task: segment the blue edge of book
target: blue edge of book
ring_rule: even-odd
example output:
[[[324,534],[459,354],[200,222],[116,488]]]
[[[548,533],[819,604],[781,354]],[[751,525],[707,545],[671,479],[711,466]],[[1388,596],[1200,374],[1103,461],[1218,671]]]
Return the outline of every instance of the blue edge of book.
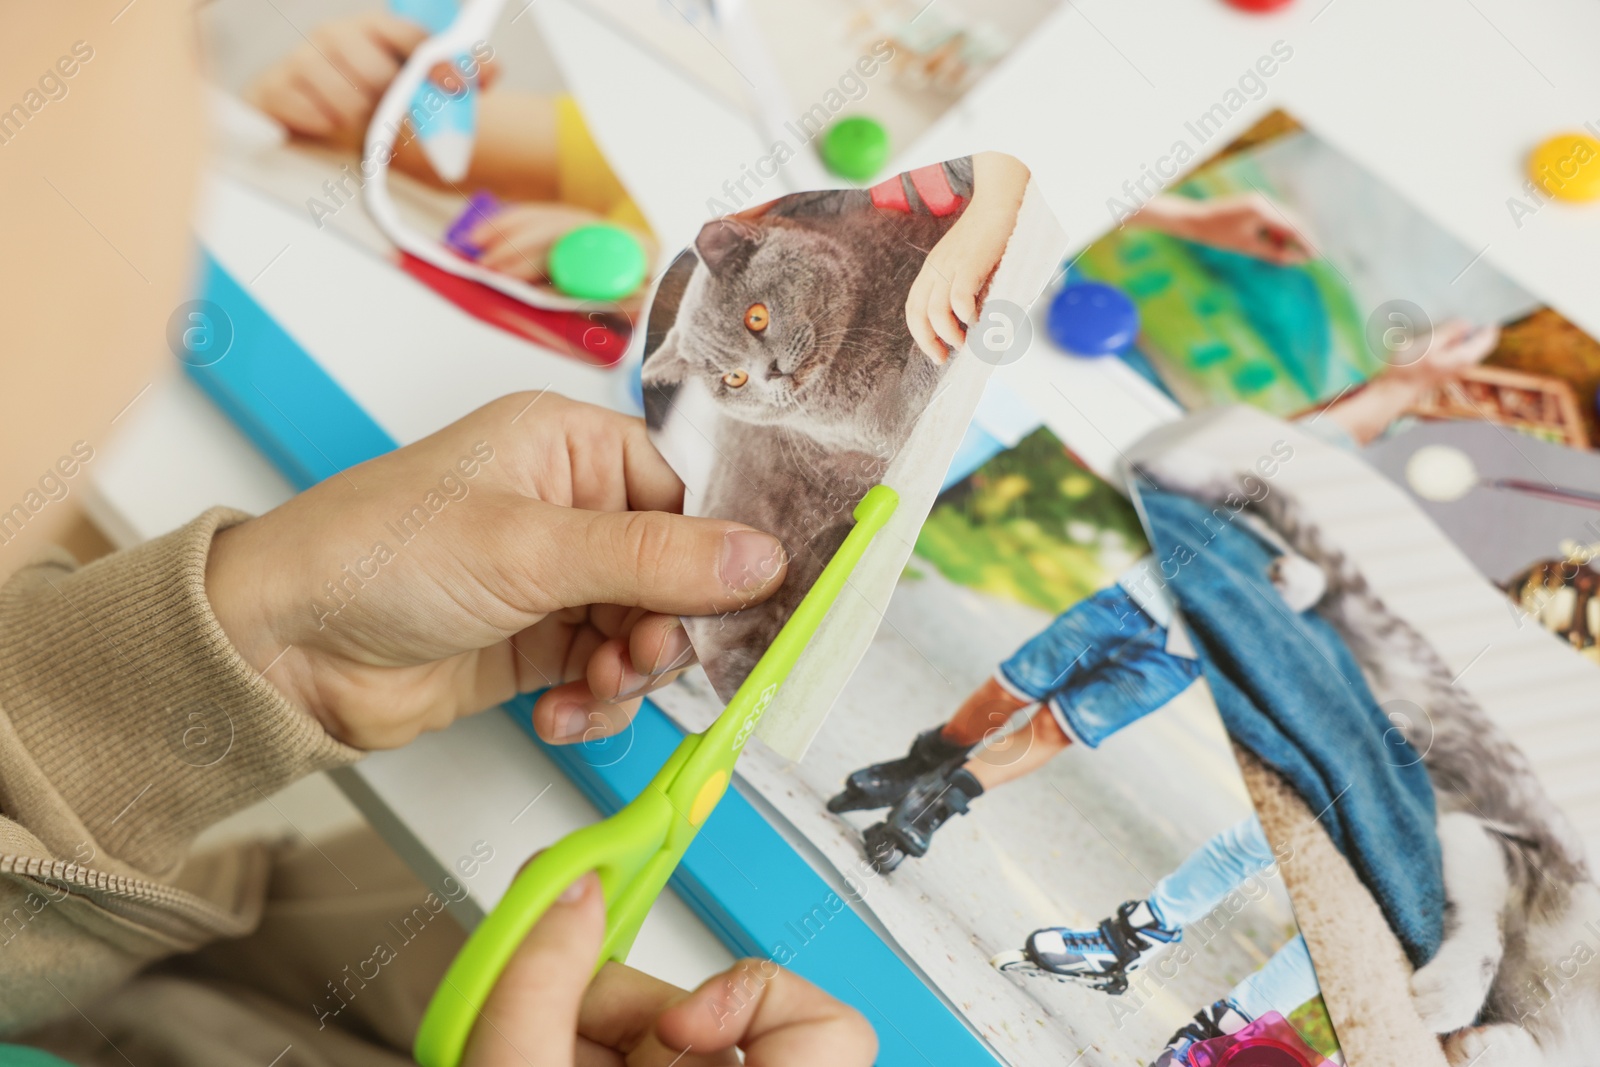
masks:
[[[987,1048],[851,908],[740,792],[733,789],[707,821],[670,882],[675,891],[735,955],[773,958],[862,1012],[873,1024],[881,1041],[878,1063],[887,1067],[920,1064],[993,1064]],[[231,323],[232,341],[220,358],[206,366],[186,365],[189,375],[297,489],[304,489],[345,468],[396,448],[396,443],[209,254],[201,254],[200,297],[221,309]],[[684,734],[659,708],[646,700],[618,757],[616,739],[560,747],[546,745],[532,734],[530,714],[534,696],[528,694],[503,707],[603,814],[614,813],[644,788]],[[1003,446],[974,426],[951,470],[969,473]]]

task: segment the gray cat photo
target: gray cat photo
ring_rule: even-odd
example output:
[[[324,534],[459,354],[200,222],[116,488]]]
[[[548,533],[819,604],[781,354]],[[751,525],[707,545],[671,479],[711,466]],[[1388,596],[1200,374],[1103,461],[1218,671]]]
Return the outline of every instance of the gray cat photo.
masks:
[[[855,504],[884,475],[938,388],[950,360],[938,364],[919,349],[906,325],[906,298],[930,250],[958,220],[973,188],[970,157],[936,168],[952,204],[928,203],[919,195],[931,169],[889,180],[902,183],[893,207],[866,189],[792,194],[746,212],[710,221],[664,274],[649,313],[642,381],[647,421],[657,446],[685,480],[687,514],[735,519],[779,536],[790,558],[782,589],[763,604],[719,617],[685,619],[688,632],[715,691],[726,701],[735,692],[848,533]]]

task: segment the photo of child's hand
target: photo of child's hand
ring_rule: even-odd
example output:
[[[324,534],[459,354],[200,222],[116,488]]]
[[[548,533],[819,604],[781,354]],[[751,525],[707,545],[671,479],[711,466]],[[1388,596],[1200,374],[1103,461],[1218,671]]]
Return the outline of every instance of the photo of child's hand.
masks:
[[[689,992],[621,964],[607,963],[589,980],[605,928],[603,896],[596,876],[589,873],[569,888],[525,938],[485,1004],[462,1059],[465,1067],[718,1067],[744,1064],[748,1067],[869,1067],[877,1053],[876,1035],[861,1014],[769,960],[746,959]]]
[[[1028,169],[1014,157],[987,151],[973,156],[973,197],[958,220],[928,254],[921,270],[911,286],[906,303],[906,323],[919,348],[935,363],[943,364],[965,340],[966,330],[978,317],[978,298],[1000,260],[1013,229],[1029,177]]]
[[[466,235],[469,242],[482,250],[477,262],[485,268],[528,281],[546,280],[548,255],[552,245],[568,232],[582,225],[604,221],[598,214],[584,208],[556,202],[510,204],[481,222]]]
[[[385,12],[373,12],[329,22],[312,30],[306,41],[262,74],[245,92],[246,100],[300,137],[347,146],[360,144],[377,103],[414,49],[428,37],[427,31],[415,23]],[[454,93],[460,90],[464,73],[441,64],[430,76],[444,91]],[[485,88],[495,79],[493,62],[484,62],[477,70],[464,72]]]
[[[1451,319],[1425,332],[1412,333],[1409,325],[1401,332],[1383,340],[1390,353],[1382,358],[1389,364],[1360,388],[1328,405],[1325,413],[1358,444],[1366,444],[1386,433],[1395,422],[1455,375],[1482,362],[1497,346],[1501,332],[1495,324],[1475,326],[1461,319]],[[1427,346],[1419,356],[1412,345]]]
[[[1397,363],[1385,373],[1431,391],[1461,371],[1481,363],[1495,348],[1499,340],[1499,328],[1495,325],[1476,326],[1460,319],[1452,319],[1434,328],[1426,340],[1427,348],[1421,356],[1408,363]]]
[[[1161,195],[1150,200],[1139,212],[1128,219],[1127,225],[1146,227],[1215,248],[1236,253],[1279,265],[1295,265],[1312,259],[1312,250],[1303,235],[1303,227],[1278,206],[1259,193],[1253,192],[1200,200],[1174,195]]]

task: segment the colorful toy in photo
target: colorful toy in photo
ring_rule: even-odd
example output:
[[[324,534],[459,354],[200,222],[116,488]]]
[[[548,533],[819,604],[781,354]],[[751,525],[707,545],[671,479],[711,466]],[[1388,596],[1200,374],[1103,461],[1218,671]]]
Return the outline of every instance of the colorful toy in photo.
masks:
[[[1188,1051],[1189,1067],[1318,1067],[1329,1062],[1305,1043],[1292,1025],[1278,1012],[1269,1012],[1237,1033],[1213,1038],[1199,1042]]]
[[[497,197],[486,191],[479,191],[470,198],[467,208],[454,220],[444,235],[444,243],[467,258],[477,260],[484,250],[470,241],[470,235],[476,227],[500,212],[504,205]]]

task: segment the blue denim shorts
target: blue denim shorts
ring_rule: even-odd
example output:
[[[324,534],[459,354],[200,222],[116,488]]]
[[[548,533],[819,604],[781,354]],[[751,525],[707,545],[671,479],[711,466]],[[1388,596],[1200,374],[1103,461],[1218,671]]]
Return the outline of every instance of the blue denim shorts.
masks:
[[[1069,608],[998,666],[999,682],[1020,697],[1045,704],[1068,735],[1092,748],[1117,731],[1162,706],[1186,689],[1200,673],[1199,662],[1166,651],[1168,632],[1135,602],[1121,585],[1113,585]]]

